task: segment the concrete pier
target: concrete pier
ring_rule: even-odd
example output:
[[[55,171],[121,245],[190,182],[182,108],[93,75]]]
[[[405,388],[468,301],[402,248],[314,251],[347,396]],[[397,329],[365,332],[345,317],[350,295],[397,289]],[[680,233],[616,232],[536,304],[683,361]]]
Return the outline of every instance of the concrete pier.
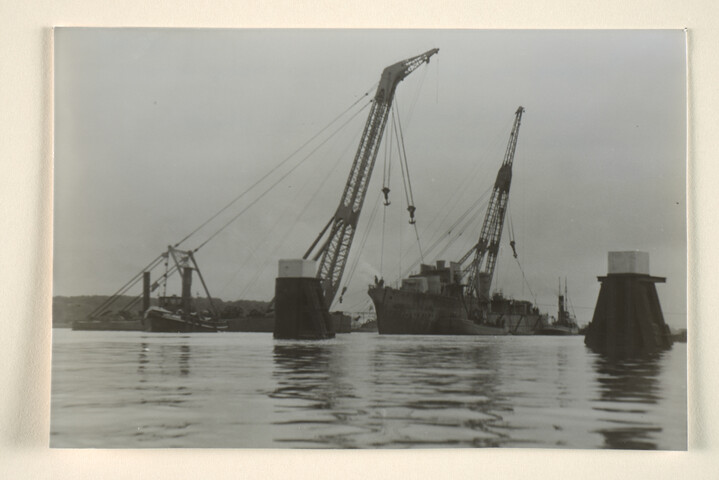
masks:
[[[328,307],[326,304],[322,290],[321,280],[314,276],[315,268],[315,262],[306,260],[279,260],[279,274],[276,279],[275,298],[275,318],[273,336],[277,339],[320,339],[333,338],[335,334]]]
[[[593,350],[612,356],[639,356],[653,353],[669,348],[672,344],[669,327],[665,323],[658,297],[655,284],[665,282],[666,278],[649,276],[649,255],[645,252],[608,252],[608,275],[597,278],[602,284],[592,320],[588,327],[584,343]]]

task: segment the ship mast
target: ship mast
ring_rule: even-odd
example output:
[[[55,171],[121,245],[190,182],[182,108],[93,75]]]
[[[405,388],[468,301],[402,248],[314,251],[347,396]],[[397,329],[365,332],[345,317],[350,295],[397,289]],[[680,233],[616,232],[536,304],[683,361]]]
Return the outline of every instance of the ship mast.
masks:
[[[503,162],[498,172],[486,213],[478,242],[460,261],[461,265],[474,253],[474,259],[468,269],[468,277],[469,295],[483,301],[489,300],[489,294],[495,268],[509,195],[512,176],[512,168],[522,116],[524,108],[520,106],[515,113],[515,118]]]

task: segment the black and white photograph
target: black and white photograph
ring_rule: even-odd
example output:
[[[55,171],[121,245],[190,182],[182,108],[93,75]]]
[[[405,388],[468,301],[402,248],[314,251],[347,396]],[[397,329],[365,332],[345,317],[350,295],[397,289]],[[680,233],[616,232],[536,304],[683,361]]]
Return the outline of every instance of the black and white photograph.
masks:
[[[688,450],[687,31],[682,29],[609,30],[92,28],[60,27],[53,30],[53,170],[52,351],[49,443],[52,448],[433,449],[509,448],[647,450]]]

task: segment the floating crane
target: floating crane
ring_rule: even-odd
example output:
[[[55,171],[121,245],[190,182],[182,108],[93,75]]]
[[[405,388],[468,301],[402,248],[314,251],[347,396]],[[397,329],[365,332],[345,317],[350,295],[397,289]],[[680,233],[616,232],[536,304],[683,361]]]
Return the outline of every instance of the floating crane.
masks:
[[[496,263],[508,200],[512,176],[512,168],[522,116],[524,108],[520,106],[515,113],[515,118],[503,162],[498,172],[489,202],[478,242],[463,256],[459,263],[463,265],[474,253],[474,258],[471,265],[467,268],[469,295],[484,301],[489,300],[489,292]],[[512,248],[516,253],[513,243]]]
[[[322,289],[325,301],[329,308],[338,290],[363,204],[396,89],[398,84],[421,65],[429,62],[430,58],[440,50],[436,48],[417,56],[399,62],[385,68],[382,73],[374,98],[340,203],[332,217],[314,241],[302,258],[319,261],[317,276],[322,282]],[[317,251],[312,253],[329,229],[329,235]]]
[[[379,148],[397,86],[402,80],[437,53],[439,49],[432,49],[420,55],[396,63],[383,70],[349,175],[337,209],[306,252],[301,260],[280,260],[280,275],[275,281],[275,320],[273,336],[279,339],[315,339],[330,338],[334,336],[334,329],[329,311],[340,285]],[[314,277],[304,276],[304,266],[320,261]],[[300,261],[302,272],[292,269]]]
[[[320,323],[327,324],[328,310],[338,290],[356,228],[396,89],[400,82],[440,50],[433,49],[424,53],[389,66],[382,73],[342,197],[335,213],[305,254],[303,260],[308,258],[329,229],[330,234],[319,249],[314,253],[313,261],[321,259],[315,278],[319,283],[317,294],[304,286],[299,290],[284,296],[285,301],[283,306],[307,316],[299,323],[289,315],[276,312],[276,316],[285,317],[279,323],[290,328],[289,336],[275,328],[275,336],[286,338],[304,338],[317,337],[312,333],[326,328],[316,328]],[[91,320],[110,313],[108,308],[117,301],[132,287],[143,280],[143,293],[132,300],[120,313],[126,312],[142,298],[145,312],[150,305],[149,295],[168,279],[173,272],[181,272],[183,276],[183,304],[188,304],[192,271],[199,273],[193,254],[215,237],[245,211],[238,213],[196,248],[185,251],[176,248],[241,198],[248,191],[247,189],[185,237],[156,258],[106,301],[90,314]],[[168,268],[170,256],[176,264],[154,282],[150,284],[150,271],[164,263]],[[305,331],[309,324],[309,333],[304,336],[293,333],[298,329]],[[297,311],[295,301],[306,302]],[[204,280],[200,275],[203,286],[207,292]],[[212,308],[211,298],[207,293]]]

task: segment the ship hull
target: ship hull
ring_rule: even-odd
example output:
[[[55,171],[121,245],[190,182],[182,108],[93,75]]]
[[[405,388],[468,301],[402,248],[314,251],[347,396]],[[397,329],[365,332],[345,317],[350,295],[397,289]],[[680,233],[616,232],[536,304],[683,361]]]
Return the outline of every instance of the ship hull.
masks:
[[[149,332],[174,333],[218,332],[227,328],[222,325],[214,323],[206,322],[202,320],[192,320],[186,319],[181,316],[160,308],[150,308],[145,314],[143,321],[143,330]]]
[[[543,316],[538,314],[497,313],[491,312],[484,323],[477,323],[468,318],[465,306],[460,298],[448,296],[400,290],[387,287],[371,287],[368,292],[375,306],[379,334],[453,335],[532,335],[543,323]]]
[[[579,335],[579,329],[575,327],[559,326],[549,326],[540,329],[535,332],[535,335],[556,336]]]

